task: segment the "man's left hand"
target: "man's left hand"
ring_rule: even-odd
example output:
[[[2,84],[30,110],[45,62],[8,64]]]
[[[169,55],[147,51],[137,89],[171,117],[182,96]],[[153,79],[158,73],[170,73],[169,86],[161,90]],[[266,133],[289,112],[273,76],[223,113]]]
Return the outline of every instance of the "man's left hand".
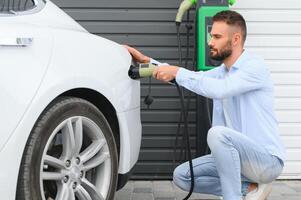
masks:
[[[180,68],[176,66],[172,66],[166,65],[168,66],[160,66],[155,69],[153,73],[153,77],[164,82],[169,82],[177,77],[176,76],[176,75],[179,69]]]

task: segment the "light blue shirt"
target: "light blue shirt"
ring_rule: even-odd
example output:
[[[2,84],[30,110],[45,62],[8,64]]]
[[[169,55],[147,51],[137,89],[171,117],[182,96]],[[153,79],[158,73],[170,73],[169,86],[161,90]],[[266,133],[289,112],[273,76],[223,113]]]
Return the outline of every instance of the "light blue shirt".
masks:
[[[269,71],[265,64],[263,59],[253,55],[245,50],[242,54],[229,70],[228,70],[224,64],[211,70],[204,72],[198,72],[190,71],[181,67],[176,76],[176,80],[178,84],[200,95],[213,99],[213,115],[212,126],[226,126],[240,132],[266,148],[271,154],[276,156],[285,161],[285,149],[280,139],[278,127],[278,122],[275,115],[274,108],[273,84]]]

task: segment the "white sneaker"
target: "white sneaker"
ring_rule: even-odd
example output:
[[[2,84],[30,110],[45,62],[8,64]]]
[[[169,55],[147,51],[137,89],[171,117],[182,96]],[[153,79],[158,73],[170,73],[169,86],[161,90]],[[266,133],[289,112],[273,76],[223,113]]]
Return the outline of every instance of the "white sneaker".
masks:
[[[258,184],[258,185],[257,189],[254,190],[246,194],[248,195],[245,196],[245,200],[264,200],[268,197],[272,190],[272,188],[271,184]]]

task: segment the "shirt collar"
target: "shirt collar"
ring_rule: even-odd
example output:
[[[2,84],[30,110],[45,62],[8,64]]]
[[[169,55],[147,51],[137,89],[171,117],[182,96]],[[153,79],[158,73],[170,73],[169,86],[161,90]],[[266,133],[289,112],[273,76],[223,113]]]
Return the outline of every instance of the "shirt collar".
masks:
[[[231,68],[234,68],[239,69],[241,65],[247,57],[247,53],[248,54],[246,50],[244,49],[242,53],[232,66]],[[222,66],[224,67],[225,71],[228,71],[226,66],[223,62]]]

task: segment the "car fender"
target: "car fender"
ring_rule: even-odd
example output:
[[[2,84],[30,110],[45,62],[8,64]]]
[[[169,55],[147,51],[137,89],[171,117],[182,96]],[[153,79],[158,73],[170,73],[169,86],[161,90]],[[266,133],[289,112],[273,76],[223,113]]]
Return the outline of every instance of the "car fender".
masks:
[[[98,36],[89,33],[77,32],[66,30],[55,30],[55,46],[51,66],[49,71],[54,79],[56,75],[63,76],[73,77],[75,82],[78,84],[95,80],[95,81],[103,83],[100,85],[94,85],[94,88],[100,90],[103,88],[109,88],[109,91],[106,91],[108,98],[112,103],[116,109],[117,112],[120,112],[139,107],[140,105],[140,82],[129,78],[128,73],[131,63],[131,57],[127,50],[119,44]]]

